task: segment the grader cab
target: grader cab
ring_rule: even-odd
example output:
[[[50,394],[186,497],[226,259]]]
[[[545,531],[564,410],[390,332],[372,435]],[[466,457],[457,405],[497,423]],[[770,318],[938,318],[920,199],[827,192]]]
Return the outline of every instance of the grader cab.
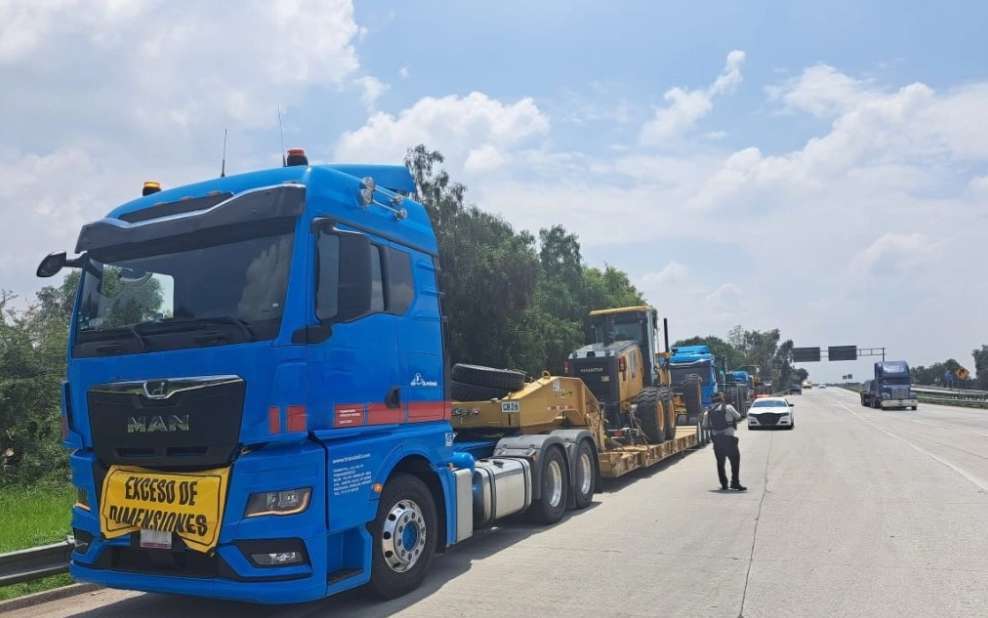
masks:
[[[663,368],[662,355],[658,349],[657,310],[646,305],[591,311],[592,341],[570,354],[566,364],[566,375],[581,378],[603,407],[607,435],[612,439],[623,444],[660,443],[675,438],[675,419],[669,386],[669,373]]]

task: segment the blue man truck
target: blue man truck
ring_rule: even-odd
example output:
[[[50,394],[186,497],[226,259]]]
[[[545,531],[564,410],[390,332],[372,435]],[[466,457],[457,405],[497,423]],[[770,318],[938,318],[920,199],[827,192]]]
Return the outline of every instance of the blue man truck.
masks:
[[[69,569],[74,578],[112,587],[269,603],[307,602],[366,584],[383,598],[402,595],[420,584],[434,556],[502,517],[525,513],[542,523],[556,522],[567,509],[589,505],[599,477],[618,476],[695,446],[698,435],[684,427],[663,444],[615,446],[605,433],[602,407],[580,379],[545,375],[533,381],[513,373],[468,365],[448,366],[444,348],[436,238],[424,207],[413,199],[415,183],[404,166],[310,165],[303,151],[290,151],[285,166],[163,190],[149,182],[141,196],[81,229],[72,259],[63,252],[48,255],[38,267],[38,276],[51,277],[67,266],[82,270],[68,338],[67,375],[62,392],[65,444],[78,497],[71,516],[75,545]],[[480,394],[475,401],[449,401],[448,387],[457,382]]]
[[[862,406],[884,409],[896,408],[917,410],[918,406],[918,398],[911,388],[911,376],[908,364],[904,361],[883,361],[874,363],[874,378],[864,383],[860,394]]]

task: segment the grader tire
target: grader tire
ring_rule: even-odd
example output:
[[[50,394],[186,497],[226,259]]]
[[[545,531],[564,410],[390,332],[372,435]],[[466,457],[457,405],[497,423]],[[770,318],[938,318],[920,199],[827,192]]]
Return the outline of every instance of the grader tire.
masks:
[[[636,401],[636,415],[647,438],[650,443],[660,443],[665,440],[666,432],[664,411],[660,403],[658,389],[647,387],[640,392]]]
[[[671,400],[664,400],[661,403],[666,425],[665,424],[666,429],[665,434],[666,440],[671,440],[675,439],[676,433],[676,428],[677,420],[673,405]]]

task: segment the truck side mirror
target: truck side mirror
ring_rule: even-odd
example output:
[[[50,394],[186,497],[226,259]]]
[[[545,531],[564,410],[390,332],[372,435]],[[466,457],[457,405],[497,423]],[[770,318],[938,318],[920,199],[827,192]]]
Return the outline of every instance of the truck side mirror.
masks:
[[[339,236],[339,247],[340,267],[338,285],[338,304],[337,321],[345,322],[361,317],[370,311],[372,298],[371,247],[368,237],[364,234],[340,231]]]
[[[40,278],[49,278],[60,272],[67,262],[67,256],[65,252],[49,253],[40,263],[36,271],[36,276]]]

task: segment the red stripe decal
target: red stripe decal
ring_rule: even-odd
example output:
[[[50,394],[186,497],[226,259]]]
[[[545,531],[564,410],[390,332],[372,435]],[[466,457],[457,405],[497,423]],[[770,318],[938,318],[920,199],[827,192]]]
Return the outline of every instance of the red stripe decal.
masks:
[[[368,404],[368,418],[367,423],[370,425],[387,424],[402,423],[404,414],[402,408],[391,408],[383,404]]]
[[[448,417],[448,407],[444,401],[432,401],[428,402],[412,402],[408,403],[408,422],[420,422],[437,420],[441,420]]]
[[[334,421],[334,427],[346,427],[359,426],[364,424],[364,404],[337,404],[335,408]]]

